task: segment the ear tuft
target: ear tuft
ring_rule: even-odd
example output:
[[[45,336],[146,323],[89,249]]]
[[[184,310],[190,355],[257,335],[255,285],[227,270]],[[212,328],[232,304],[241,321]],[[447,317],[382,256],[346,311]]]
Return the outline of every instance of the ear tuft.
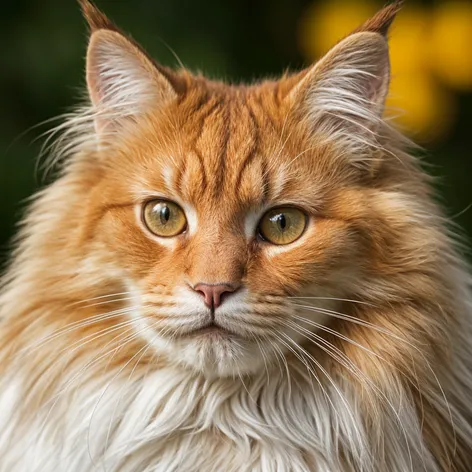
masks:
[[[316,134],[316,140],[329,140],[350,151],[346,154],[351,156],[351,162],[360,168],[369,168],[372,157],[381,146],[380,138],[385,124],[382,117],[390,79],[390,66],[387,36],[389,28],[402,5],[402,1],[395,1],[381,10],[374,16],[332,48],[320,61],[291,80],[290,91],[287,96],[303,114],[312,133]]]
[[[116,31],[117,27],[113,23],[106,15],[102,12],[89,0],[78,0],[80,6],[82,10],[83,15],[87,22],[90,28],[91,32],[102,29],[112,30]]]
[[[349,36],[339,43],[315,65],[300,75],[301,79],[287,97],[294,102],[307,120],[308,126],[318,141],[328,140],[348,150],[353,162],[356,166],[364,168],[373,150],[379,147],[378,136],[382,121],[382,115],[389,84],[389,58],[387,41],[381,34],[369,32],[360,32]]]
[[[86,79],[93,110],[96,131],[103,137],[107,134],[112,134],[140,116],[161,108],[178,96],[171,82],[172,74],[156,64],[137,43],[130,39],[123,33],[89,0],[79,0],[83,13],[89,24],[91,31],[87,55]]]
[[[403,0],[398,0],[386,6],[378,12],[371,18],[353,32],[353,33],[364,32],[369,32],[381,34],[382,36],[386,37],[388,33],[390,27],[399,11],[401,10],[403,4]]]

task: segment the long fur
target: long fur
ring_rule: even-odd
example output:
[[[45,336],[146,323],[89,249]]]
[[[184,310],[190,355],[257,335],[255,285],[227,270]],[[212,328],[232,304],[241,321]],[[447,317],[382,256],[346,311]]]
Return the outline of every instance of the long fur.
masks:
[[[380,118],[388,83],[388,54],[384,37],[397,9],[397,5],[383,10],[308,71],[252,86],[229,86],[183,72],[152,69],[158,79],[138,84],[139,97],[112,83],[103,94],[100,74],[88,82],[93,103],[70,117],[52,159],[63,163],[59,178],[33,198],[18,235],[11,263],[2,281],[0,296],[0,472],[68,471],[165,472],[275,471],[350,472],[468,472],[472,463],[472,304],[470,275],[450,225],[433,199],[430,181],[408,149],[408,142]],[[258,220],[275,202],[299,206],[312,216],[304,235],[292,245],[272,247],[253,238]],[[146,233],[138,214],[143,201],[163,192],[180,204],[188,216],[188,237],[161,241]],[[203,280],[237,281],[243,287],[215,312],[219,323],[236,334],[187,339],[186,333],[203,325],[210,313],[188,283]],[[118,75],[108,74],[104,79],[126,81],[128,67],[151,71],[147,56],[120,35]],[[156,87],[154,108],[129,114],[126,104],[144,97],[150,82]],[[82,2],[94,30],[120,32],[88,2]],[[371,63],[373,50],[380,60]],[[136,69],[129,71],[139,83]]]

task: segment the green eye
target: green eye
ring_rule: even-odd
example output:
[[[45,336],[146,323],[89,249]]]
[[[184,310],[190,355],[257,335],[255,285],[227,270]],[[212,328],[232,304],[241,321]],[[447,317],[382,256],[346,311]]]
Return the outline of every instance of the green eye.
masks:
[[[275,208],[267,212],[262,218],[259,224],[259,233],[264,239],[273,244],[280,245],[284,245],[289,244],[297,240],[303,233],[306,227],[307,217],[301,210],[289,207]]]
[[[160,200],[156,199],[148,202],[145,204],[143,212],[143,220],[148,229],[154,234],[161,237],[172,237],[182,233],[187,228],[187,221],[183,210],[175,203],[165,200]]]

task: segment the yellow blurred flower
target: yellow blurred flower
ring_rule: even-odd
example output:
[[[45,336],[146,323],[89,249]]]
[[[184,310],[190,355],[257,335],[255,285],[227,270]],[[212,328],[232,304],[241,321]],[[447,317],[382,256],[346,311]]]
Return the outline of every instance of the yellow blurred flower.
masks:
[[[389,95],[387,99],[386,116],[392,117],[399,128],[416,140],[426,142],[440,139],[446,136],[453,125],[456,113],[456,100],[453,94],[443,87],[426,71],[419,68],[413,68],[392,76]]]
[[[425,9],[418,7],[410,6],[403,9],[396,19],[390,30],[390,36],[389,40],[392,69],[394,74],[401,74],[410,70],[422,69],[427,66],[428,54],[428,47],[426,39],[428,33],[429,21],[429,14]]]
[[[450,1],[439,4],[434,13],[431,28],[430,57],[431,66],[440,78],[447,84],[460,90],[468,90],[472,88],[472,2],[458,1]]]
[[[302,19],[300,27],[300,34],[301,44],[303,51],[309,58],[314,59],[318,58],[327,52],[331,47],[361,24],[368,18],[374,14],[376,10],[375,5],[368,1],[333,0],[329,0],[324,2],[311,5],[306,12]]]
[[[458,1],[443,1],[434,8],[427,9],[409,4],[401,11],[392,28],[390,36],[390,45],[392,69],[392,78],[391,89],[387,104],[388,115],[393,117],[400,127],[420,141],[428,141],[445,137],[454,123],[457,112],[457,101],[452,89],[465,90],[472,90],[472,39],[472,2]],[[352,31],[378,10],[381,4],[373,0],[356,1],[352,0],[327,0],[309,7],[300,24],[300,45],[307,58],[315,60],[328,51],[333,45]]]

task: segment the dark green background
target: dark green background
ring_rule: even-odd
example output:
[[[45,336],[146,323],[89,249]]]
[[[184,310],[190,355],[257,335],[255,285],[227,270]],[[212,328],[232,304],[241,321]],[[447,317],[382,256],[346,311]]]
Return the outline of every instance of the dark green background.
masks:
[[[87,37],[85,24],[75,0],[12,0],[2,3],[0,14],[0,42],[2,46],[0,79],[0,262],[8,252],[8,243],[25,206],[25,200],[34,190],[47,182],[35,166],[42,140],[40,136],[51,125],[33,126],[66,111],[77,102],[84,85],[83,70]],[[214,77],[238,81],[278,75],[287,68],[295,69],[305,65],[298,43],[297,34],[300,18],[311,0],[97,0],[97,4],[120,26],[127,31],[163,64],[176,66],[177,62],[165,43],[172,47],[186,66]],[[460,116],[453,132],[445,142],[426,144],[425,160],[432,165],[429,170],[438,177],[439,194],[449,214],[472,235],[472,210],[465,210],[472,202],[472,145],[472,94],[463,94],[460,98]]]

